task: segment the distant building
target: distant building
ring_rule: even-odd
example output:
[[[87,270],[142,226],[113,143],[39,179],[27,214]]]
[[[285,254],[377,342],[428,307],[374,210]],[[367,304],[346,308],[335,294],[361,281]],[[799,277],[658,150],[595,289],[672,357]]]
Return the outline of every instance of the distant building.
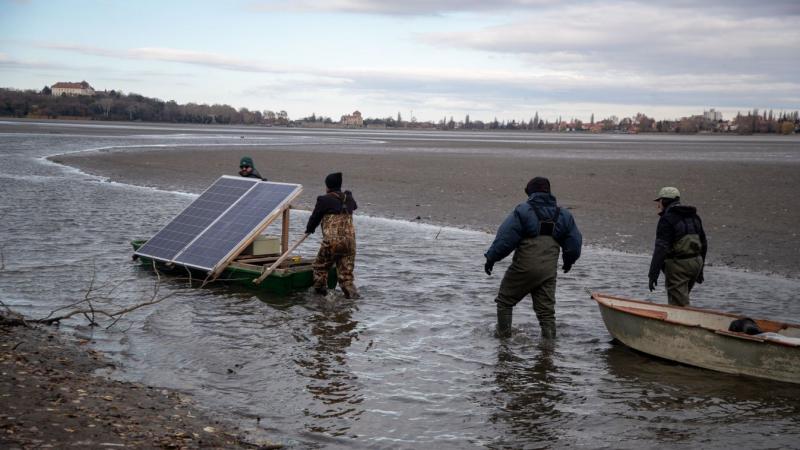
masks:
[[[349,115],[343,115],[340,122],[342,126],[359,127],[363,127],[363,119],[361,114],[359,111],[355,111]]]
[[[716,112],[714,108],[712,108],[708,111],[704,111],[703,116],[703,118],[707,120],[716,122],[721,121],[723,120],[722,113],[717,111]]]
[[[58,82],[51,86],[51,96],[61,96],[62,94],[70,96],[91,96],[95,94],[95,91],[88,82],[84,81],[80,82]]]

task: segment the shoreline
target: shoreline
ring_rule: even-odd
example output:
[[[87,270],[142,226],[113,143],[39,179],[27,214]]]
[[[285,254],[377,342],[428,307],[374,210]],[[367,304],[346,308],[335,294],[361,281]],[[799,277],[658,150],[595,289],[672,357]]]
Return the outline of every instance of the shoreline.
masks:
[[[0,311],[0,394],[3,406],[0,416],[0,447],[13,448],[69,447],[73,446],[99,448],[109,447],[212,448],[251,449],[256,448],[282,448],[280,444],[265,442],[253,444],[240,428],[224,419],[215,419],[210,411],[203,410],[187,395],[174,390],[115,380],[107,376],[117,368],[100,353],[82,346],[89,342],[75,340],[54,328],[42,325],[22,325],[17,314]]]
[[[751,137],[790,136],[798,134],[797,130],[790,133],[773,132],[765,133],[740,133],[732,131],[699,131],[692,133],[683,133],[675,131],[662,131],[652,130],[637,132],[614,130],[607,131],[575,130],[531,130],[520,128],[515,129],[467,128],[442,129],[435,126],[433,122],[421,122],[432,126],[407,127],[370,126],[354,127],[354,126],[297,124],[292,126],[280,125],[248,124],[244,123],[230,124],[215,123],[207,124],[188,122],[161,122],[134,120],[129,121],[121,120],[98,120],[87,117],[30,117],[0,116],[0,121],[24,123],[30,125],[34,125],[38,122],[49,124],[72,124],[147,127],[157,127],[168,128],[172,127],[191,128],[195,131],[244,128],[250,130],[281,130],[322,131],[343,131],[382,132],[409,132],[452,133],[452,132],[501,134],[506,133],[529,133],[535,135],[586,136],[695,136],[714,136]],[[664,119],[670,121],[676,121],[681,119]]]
[[[58,155],[47,159],[116,182],[171,191],[199,193],[222,174],[234,175],[240,154],[246,153],[255,158],[257,168],[271,180],[299,183],[306,188],[296,204],[300,209],[312,209],[315,196],[322,194],[323,178],[331,170],[345,171],[344,189],[352,190],[359,205],[359,214],[493,233],[509,212],[526,197],[522,191],[530,173],[548,175],[560,205],[571,210],[587,244],[634,254],[651,254],[657,217],[652,200],[657,185],[677,185],[687,194],[684,203],[697,206],[709,239],[709,266],[718,265],[797,278],[800,274],[800,239],[794,225],[800,217],[789,208],[800,183],[800,167],[788,164],[705,161],[689,172],[686,167],[694,162],[678,161],[635,161],[505,157],[476,154],[431,153],[410,151],[368,154],[337,149],[333,157],[311,146],[284,149],[257,146],[234,150],[196,147],[164,147],[161,151],[128,149]],[[760,184],[773,195],[764,198],[752,187]],[[282,167],[280,175],[273,167]]]

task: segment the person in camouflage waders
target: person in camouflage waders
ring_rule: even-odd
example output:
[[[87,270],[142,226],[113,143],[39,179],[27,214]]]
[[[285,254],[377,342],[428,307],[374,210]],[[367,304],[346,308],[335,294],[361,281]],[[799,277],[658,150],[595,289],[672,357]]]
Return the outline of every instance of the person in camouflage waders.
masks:
[[[491,246],[485,254],[486,260],[484,270],[490,276],[494,265],[514,251],[512,263],[505,273],[495,300],[497,308],[497,336],[501,338],[509,337],[511,333],[513,307],[530,293],[533,301],[533,308],[539,322],[543,339],[553,339],[556,334],[555,309],[555,297],[558,259],[560,251],[563,250],[563,272],[567,273],[581,255],[582,237],[570,212],[557,206],[556,199],[551,193],[549,179],[541,177],[535,177],[529,181],[525,189],[528,198],[514,209],[501,225]]]
[[[700,217],[696,214],[696,207],[680,205],[680,192],[675,187],[664,187],[659,192],[657,200],[660,218],[657,227],[655,246],[649,272],[649,291],[654,291],[660,272],[664,271],[669,305],[686,306],[690,304],[689,295],[696,282],[701,285],[704,281],[703,267],[708,248],[707,241]]]
[[[332,173],[325,178],[326,194],[318,197],[313,211],[306,228],[306,234],[312,234],[321,223],[323,238],[319,251],[313,266],[315,291],[323,295],[327,293],[327,278],[330,268],[336,264],[338,281],[346,298],[358,298],[359,294],[354,282],[353,272],[356,253],[355,229],[353,223],[352,212],[358,208],[351,191],[341,191],[342,179],[342,173]]]

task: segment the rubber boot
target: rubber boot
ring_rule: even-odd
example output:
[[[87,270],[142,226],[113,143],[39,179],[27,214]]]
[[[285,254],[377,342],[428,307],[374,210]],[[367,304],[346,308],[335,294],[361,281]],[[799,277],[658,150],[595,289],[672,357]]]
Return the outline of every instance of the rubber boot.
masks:
[[[342,290],[345,298],[348,299],[358,299],[361,297],[358,291],[355,287],[355,286],[350,287],[346,287],[342,286]]]
[[[540,325],[541,329],[541,335],[543,339],[547,339],[551,340],[556,338],[556,328],[555,323],[544,323]]]
[[[511,308],[505,308],[497,307],[497,318],[496,337],[503,339],[511,336],[511,330],[513,311]]]

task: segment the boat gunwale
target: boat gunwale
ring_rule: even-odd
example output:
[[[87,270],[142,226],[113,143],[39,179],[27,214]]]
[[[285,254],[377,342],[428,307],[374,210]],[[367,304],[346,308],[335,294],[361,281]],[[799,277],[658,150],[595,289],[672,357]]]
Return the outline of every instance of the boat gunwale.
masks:
[[[616,300],[651,306],[673,310],[688,310],[700,313],[735,318],[735,320],[744,316],[713,310],[693,307],[689,306],[683,307],[665,304],[660,304],[611,295],[604,294],[596,292],[591,292],[591,298],[597,302],[600,306],[622,313],[632,315],[644,319],[660,321],[674,325],[690,328],[699,328],[718,335],[726,337],[746,340],[761,343],[779,345],[785,347],[800,349],[800,345],[766,338],[759,338],[743,333],[726,330],[710,328],[701,324],[689,324],[687,323],[637,312],[637,308],[627,308],[623,306],[609,304],[601,299]],[[780,330],[784,329],[793,328],[800,329],[800,325],[787,322],[779,322],[766,319],[762,320],[775,324],[781,325]],[[657,309],[647,311],[658,311]]]

